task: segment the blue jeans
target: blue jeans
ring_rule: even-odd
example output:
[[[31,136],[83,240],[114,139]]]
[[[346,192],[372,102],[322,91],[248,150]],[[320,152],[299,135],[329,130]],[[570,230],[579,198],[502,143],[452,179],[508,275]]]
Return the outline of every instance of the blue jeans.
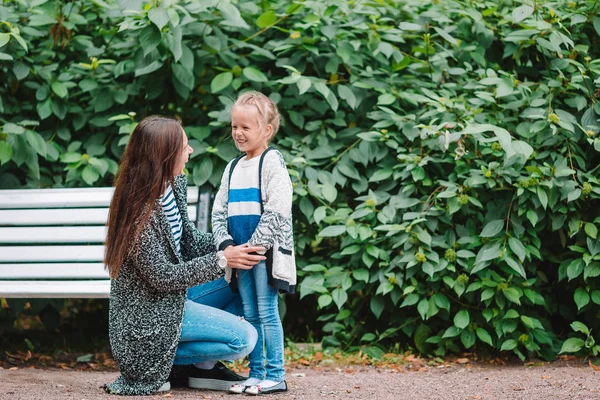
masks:
[[[238,278],[238,285],[244,308],[244,317],[258,331],[258,338],[256,346],[249,356],[250,377],[275,381],[281,381],[285,379],[284,362],[284,335],[278,309],[278,291],[268,284],[266,265],[264,260],[249,270],[237,270]],[[265,369],[265,359],[267,364]]]
[[[187,292],[187,298],[193,302],[216,308],[233,314],[239,316],[243,316],[243,307],[240,295],[239,294],[233,293],[229,285],[223,277],[222,278],[189,288]]]
[[[174,364],[191,364],[199,362],[215,360],[232,360],[244,357],[252,351],[257,340],[258,334],[252,325],[238,316],[223,310],[221,308],[239,312],[239,301],[235,299],[227,283],[222,279],[191,288],[188,292],[188,299],[185,304],[183,323],[179,344],[177,348]]]

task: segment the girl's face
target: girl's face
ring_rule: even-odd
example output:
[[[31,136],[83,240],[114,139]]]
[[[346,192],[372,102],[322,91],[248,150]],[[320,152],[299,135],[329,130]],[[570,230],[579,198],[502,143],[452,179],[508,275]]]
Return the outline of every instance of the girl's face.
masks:
[[[270,138],[272,130],[272,125],[267,125],[261,129],[258,120],[258,113],[255,107],[246,105],[237,106],[232,109],[232,137],[237,148],[242,152],[246,152],[246,159],[251,159],[261,154],[268,146],[268,142]]]
[[[186,164],[189,159],[189,155],[193,152],[193,149],[189,146],[188,139],[182,127],[181,131],[183,136],[183,146],[178,155],[177,162],[176,160],[174,175],[176,176],[182,174]]]

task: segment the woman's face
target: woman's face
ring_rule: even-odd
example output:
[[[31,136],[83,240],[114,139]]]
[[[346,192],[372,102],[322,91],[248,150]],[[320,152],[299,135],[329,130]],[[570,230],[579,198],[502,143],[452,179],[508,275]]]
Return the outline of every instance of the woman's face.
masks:
[[[182,127],[181,130],[183,137],[183,146],[179,153],[177,157],[177,162],[176,160],[174,175],[176,176],[182,174],[186,164],[189,158],[189,156],[194,150],[189,146],[188,139]]]

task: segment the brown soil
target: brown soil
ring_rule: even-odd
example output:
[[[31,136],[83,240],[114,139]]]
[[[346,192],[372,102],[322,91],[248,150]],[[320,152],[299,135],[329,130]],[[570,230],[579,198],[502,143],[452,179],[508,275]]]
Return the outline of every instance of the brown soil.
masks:
[[[290,390],[286,393],[261,397],[266,398],[311,400],[324,398],[339,399],[394,399],[411,400],[440,399],[446,400],[461,399],[485,400],[490,399],[510,400],[515,399],[539,400],[546,399],[600,399],[600,373],[579,360],[543,364],[508,366],[464,365],[458,364],[424,367],[416,372],[404,367],[396,368],[359,366],[315,368],[290,368],[287,372],[287,380]],[[123,397],[106,395],[101,388],[102,384],[115,378],[117,372],[78,371],[63,369],[51,369],[15,368],[0,370],[0,399],[6,400],[123,399]],[[177,389],[170,392],[137,398],[205,399],[235,399],[234,395],[221,392]]]

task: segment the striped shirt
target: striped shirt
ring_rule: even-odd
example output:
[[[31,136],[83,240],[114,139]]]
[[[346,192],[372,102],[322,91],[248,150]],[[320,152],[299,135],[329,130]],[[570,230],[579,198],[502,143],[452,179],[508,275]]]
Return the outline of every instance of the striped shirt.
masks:
[[[243,244],[248,242],[255,230],[260,220],[261,214],[261,196],[259,186],[259,173],[258,169],[259,165],[260,157],[255,157],[249,160],[240,159],[232,173],[229,189],[228,202],[228,224],[231,235],[234,241],[238,245]]]
[[[179,209],[176,202],[174,197],[173,190],[169,183],[162,197],[162,208],[171,226],[171,230],[176,246],[178,252],[180,253],[180,244],[182,233],[182,220]]]

